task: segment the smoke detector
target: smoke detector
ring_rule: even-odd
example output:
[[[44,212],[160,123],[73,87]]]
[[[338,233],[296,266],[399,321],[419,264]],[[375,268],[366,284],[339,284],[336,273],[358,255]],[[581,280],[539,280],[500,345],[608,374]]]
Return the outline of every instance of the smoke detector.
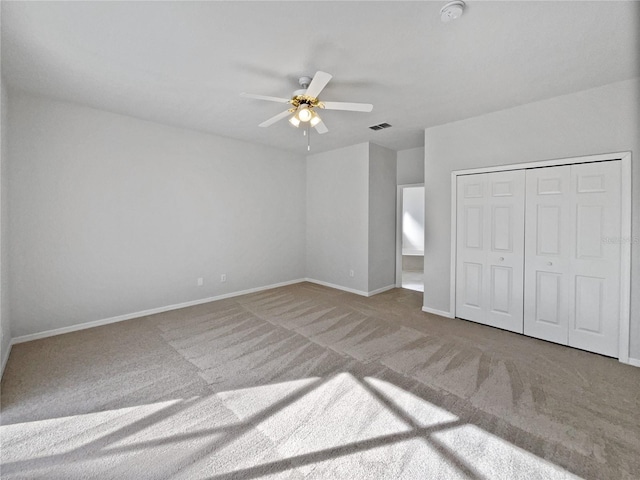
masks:
[[[462,16],[464,10],[465,4],[462,0],[456,0],[446,4],[440,11],[440,15],[441,21],[446,23],[456,19]]]

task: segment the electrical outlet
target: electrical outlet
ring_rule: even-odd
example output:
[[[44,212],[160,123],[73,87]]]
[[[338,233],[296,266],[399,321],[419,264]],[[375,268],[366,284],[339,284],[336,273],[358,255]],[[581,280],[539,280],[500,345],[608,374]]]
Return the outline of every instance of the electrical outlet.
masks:
[[[200,278],[197,278],[197,286],[203,286],[204,282],[204,279],[202,277],[198,277]]]
[[[354,277],[354,270],[349,270],[349,275],[350,277]]]
[[[222,283],[226,282],[226,274],[221,274],[220,281]]]

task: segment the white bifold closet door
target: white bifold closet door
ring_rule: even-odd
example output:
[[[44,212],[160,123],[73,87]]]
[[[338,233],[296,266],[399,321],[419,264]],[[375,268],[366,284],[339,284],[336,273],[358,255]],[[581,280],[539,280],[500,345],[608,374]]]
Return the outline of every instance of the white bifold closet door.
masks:
[[[572,216],[571,197],[571,165],[527,170],[526,181],[526,230],[528,234],[526,244],[524,334],[558,343],[568,344],[569,299],[571,252],[571,230],[570,220]]]
[[[525,174],[524,170],[458,176],[457,181],[457,217],[456,316],[465,319],[523,334],[523,282]]]
[[[619,160],[526,170],[526,229],[524,334],[610,356],[618,356],[619,315],[620,301],[621,169]]]

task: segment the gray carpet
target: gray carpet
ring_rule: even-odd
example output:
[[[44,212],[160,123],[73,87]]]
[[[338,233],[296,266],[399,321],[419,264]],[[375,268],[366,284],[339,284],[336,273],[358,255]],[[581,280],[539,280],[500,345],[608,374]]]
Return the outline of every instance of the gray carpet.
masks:
[[[304,283],[14,346],[2,383],[1,478],[102,479],[306,478],[311,479],[473,479],[638,478],[640,471],[640,370],[607,358],[459,320],[450,320],[420,312],[420,293],[397,289],[367,299],[309,283]]]

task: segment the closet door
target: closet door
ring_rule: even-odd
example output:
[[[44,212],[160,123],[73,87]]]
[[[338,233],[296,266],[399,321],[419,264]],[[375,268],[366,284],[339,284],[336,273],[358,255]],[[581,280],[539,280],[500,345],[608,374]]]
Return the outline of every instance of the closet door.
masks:
[[[527,170],[526,235],[524,334],[610,356],[618,356],[620,289],[620,240],[621,230],[620,161],[608,161]]]
[[[618,356],[618,350],[620,311],[621,199],[621,161],[611,161],[575,165],[571,166],[572,213],[571,226],[573,230],[571,277],[569,296],[569,345],[605,355]]]
[[[485,276],[487,248],[485,234],[486,209],[488,204],[486,188],[487,173],[457,177],[457,226],[456,253],[457,257],[456,266],[456,316],[469,320],[484,323],[486,312],[485,289],[484,280]]]
[[[509,171],[457,177],[457,236],[456,315],[461,318],[520,333],[523,333],[523,266],[524,244],[524,171]]]
[[[573,238],[570,223],[572,215],[571,200],[571,166],[565,166],[531,169],[526,171],[526,216],[524,320],[524,334],[531,336],[566,345],[568,341],[570,271]]]

